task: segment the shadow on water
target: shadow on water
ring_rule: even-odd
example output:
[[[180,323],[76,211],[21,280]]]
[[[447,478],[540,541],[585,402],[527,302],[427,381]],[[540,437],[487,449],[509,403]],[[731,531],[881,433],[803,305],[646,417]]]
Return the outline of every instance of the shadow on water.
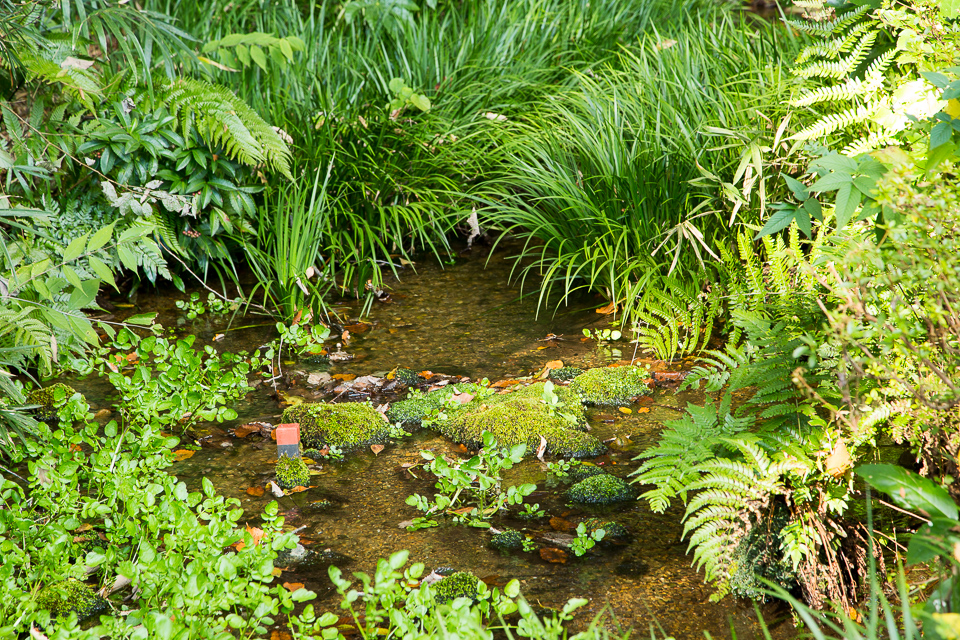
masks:
[[[414,492],[431,495],[431,483],[406,470],[424,448],[457,456],[458,446],[424,430],[376,454],[368,450],[351,455],[345,462],[316,466],[311,489],[278,499],[288,527],[299,529],[314,554],[312,560],[282,574],[283,582],[301,582],[319,594],[318,608],[339,612],[339,601],[326,574],[328,565],[371,573],[378,559],[400,549],[409,549],[412,561],[424,562],[430,570],[445,567],[470,571],[493,586],[518,577],[529,601],[556,608],[572,597],[589,597],[591,602],[581,624],[609,605],[621,625],[645,636],[655,619],[675,638],[702,638],[705,631],[716,637],[761,638],[751,603],[709,602],[711,591],[690,564],[682,534],[682,508],[675,503],[665,514],[654,513],[640,500],[601,514],[626,526],[632,537],[622,544],[602,544],[582,558],[571,557],[563,564],[546,562],[537,552],[505,555],[486,547],[491,534],[479,529],[452,526],[409,532],[399,526],[418,514],[403,501]],[[592,310],[604,303],[591,298],[554,316],[547,311],[536,317],[537,296],[521,297],[515,287],[507,286],[510,265],[504,261],[473,259],[451,266],[426,265],[391,285],[391,303],[376,305],[371,314],[372,328],[344,346],[356,358],[332,366],[329,373],[381,374],[397,366],[490,379],[527,375],[554,358],[583,366],[601,364],[633,355],[628,347],[580,341],[582,328],[601,326],[604,319]],[[276,451],[270,439],[232,439],[223,424],[209,445],[173,469],[193,487],[209,476],[222,494],[239,499],[255,527],[260,510],[273,498],[248,496],[247,487],[263,487],[272,477]],[[639,464],[632,459],[655,440],[663,422],[678,415],[672,408],[702,401],[701,395],[660,389],[650,412],[626,414],[612,410],[590,410],[591,433],[608,443],[612,451],[594,462],[625,478]],[[547,479],[543,463],[529,459],[509,472],[505,483],[536,482],[540,490],[531,498],[553,517],[528,522],[508,515],[492,522],[499,529],[519,529],[540,540],[593,512],[564,504],[561,487]],[[205,317],[186,323],[170,295],[139,295],[137,311],[160,311],[160,322],[194,332],[202,343],[223,332],[216,348],[229,351],[250,350],[272,338],[270,326],[225,330],[224,322]],[[270,391],[259,388],[237,407],[241,421],[260,420],[275,422],[281,411]],[[359,305],[343,309],[356,315]],[[544,340],[551,333],[562,340]]]

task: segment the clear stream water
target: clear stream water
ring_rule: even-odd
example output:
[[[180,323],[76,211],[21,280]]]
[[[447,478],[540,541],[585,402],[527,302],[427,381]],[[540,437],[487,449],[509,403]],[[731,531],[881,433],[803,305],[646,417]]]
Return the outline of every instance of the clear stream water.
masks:
[[[655,621],[676,638],[702,638],[705,631],[716,637],[761,638],[752,603],[726,599],[720,603],[709,603],[710,590],[693,568],[682,539],[681,508],[676,504],[664,514],[652,513],[642,500],[602,513],[628,527],[632,540],[618,545],[599,545],[586,556],[555,565],[542,559],[537,552],[506,555],[486,547],[491,534],[478,529],[452,526],[409,532],[397,526],[419,514],[403,500],[412,493],[430,494],[432,486],[420,472],[415,479],[402,465],[418,462],[422,448],[457,456],[459,446],[424,430],[379,452],[365,451],[349,455],[345,462],[323,464],[310,489],[278,500],[290,528],[298,528],[316,553],[313,560],[282,574],[284,582],[300,582],[318,593],[317,609],[339,612],[339,600],[327,576],[327,565],[372,573],[377,560],[403,548],[429,568],[449,567],[470,571],[492,586],[518,577],[529,601],[554,608],[572,597],[590,597],[591,603],[578,618],[580,626],[606,608],[611,614],[606,623],[634,629],[635,636],[646,636]],[[511,264],[499,252],[487,263],[485,251],[477,250],[450,267],[424,263],[391,283],[391,303],[377,303],[371,313],[372,328],[343,346],[355,359],[326,368],[330,374],[381,375],[396,366],[493,380],[536,373],[547,360],[562,359],[566,364],[598,365],[633,356],[628,343],[581,342],[583,327],[602,327],[607,319],[593,311],[604,301],[587,297],[553,315],[547,309],[538,316],[536,294],[524,297],[508,282]],[[172,470],[194,486],[206,475],[225,496],[238,498],[250,516],[247,522],[256,527],[260,510],[273,496],[252,497],[246,488],[261,487],[273,476],[274,442],[254,435],[241,440],[228,434],[229,428],[254,419],[276,423],[282,410],[270,388],[259,387],[236,407],[241,417],[234,423],[212,427],[200,450]],[[615,410],[590,410],[591,433],[610,444],[610,453],[594,461],[624,477],[639,465],[632,457],[654,441],[664,422],[678,415],[671,408],[702,399],[695,393],[676,394],[670,387],[656,390],[650,412],[626,415]],[[272,321],[246,317],[228,326],[228,319],[205,315],[189,322],[173,303],[187,296],[176,292],[140,293],[131,312],[158,311],[160,322],[197,335],[200,343],[225,334],[215,345],[219,350],[250,350],[272,338]],[[553,516],[573,523],[594,512],[566,505],[558,494],[562,487],[550,484],[539,460],[528,460],[509,472],[505,483],[536,482],[540,490],[531,498]],[[517,528],[537,537],[554,532],[547,518],[532,522],[506,517],[492,522],[498,529]],[[309,388],[296,385],[286,391],[312,400],[320,396]],[[102,384],[92,380],[78,384],[83,391],[104,393]],[[310,365],[288,364],[288,371],[311,372]],[[360,308],[347,304],[340,311],[354,317]],[[324,499],[333,504],[317,510],[310,504]],[[789,634],[789,624],[781,624],[775,635]],[[768,608],[768,621],[783,616]],[[544,340],[550,333],[563,339]]]

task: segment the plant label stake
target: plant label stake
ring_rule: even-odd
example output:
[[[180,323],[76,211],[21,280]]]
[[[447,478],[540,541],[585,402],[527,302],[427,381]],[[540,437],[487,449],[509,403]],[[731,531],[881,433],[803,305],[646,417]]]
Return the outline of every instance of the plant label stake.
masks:
[[[286,456],[290,458],[295,458],[300,456],[299,444],[300,442],[300,425],[297,423],[279,424],[276,429],[276,437],[278,456]]]

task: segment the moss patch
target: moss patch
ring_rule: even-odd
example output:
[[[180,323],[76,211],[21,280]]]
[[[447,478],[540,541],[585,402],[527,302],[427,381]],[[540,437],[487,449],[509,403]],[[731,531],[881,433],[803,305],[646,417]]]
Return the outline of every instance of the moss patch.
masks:
[[[382,444],[389,441],[389,425],[381,414],[368,403],[304,403],[285,409],[282,418],[283,422],[288,423],[296,422],[300,424],[301,444],[305,449],[321,449],[326,446],[335,446],[345,450],[358,448],[372,444]]]
[[[36,404],[41,406],[34,410],[34,414],[37,419],[45,422],[57,419],[57,410],[64,405],[66,400],[78,392],[70,386],[62,383],[56,383],[47,387],[36,389],[28,393],[26,399],[28,404]],[[62,392],[59,402],[57,398]]]
[[[632,398],[636,396],[649,394],[650,389],[646,381],[649,377],[649,373],[646,368],[629,366],[590,369],[574,379],[569,385],[569,389],[578,395],[587,404],[623,406],[630,403]]]
[[[590,518],[584,521],[587,532],[591,533],[599,529],[603,529],[605,533],[603,540],[623,540],[629,537],[627,529],[621,524],[614,521],[610,521],[599,518]]]
[[[388,419],[392,422],[398,422],[404,425],[417,425],[426,420],[434,419],[455,393],[468,393],[476,396],[483,388],[474,383],[459,383],[441,388],[428,393],[413,389],[404,400],[392,403],[386,414]],[[457,410],[459,405],[451,405],[448,410]]]
[[[582,405],[564,391],[557,394],[562,399],[566,397],[574,402],[565,402],[552,413],[542,401],[543,383],[539,383],[512,393],[494,395],[479,401],[471,402],[444,421],[439,421],[432,427],[449,438],[476,448],[482,444],[482,432],[487,431],[493,434],[500,446],[527,444],[527,455],[535,453],[541,442],[541,436],[547,440],[547,452],[557,457],[590,457],[600,455],[606,451],[605,446],[592,436],[579,430],[585,427],[586,421]]]
[[[65,615],[75,612],[80,620],[105,611],[107,607],[107,601],[85,584],[73,578],[44,588],[37,595],[37,603],[40,608],[47,609],[55,616]]]
[[[309,482],[309,472],[301,457],[294,457],[282,456],[277,460],[276,471],[277,481],[280,487],[284,489],[291,489],[298,486],[307,486]]]
[[[491,548],[501,551],[518,551],[522,549],[525,536],[520,532],[513,530],[509,530],[495,534],[488,543]]]
[[[568,366],[567,366],[549,371],[549,377],[553,380],[564,382],[569,381],[584,373],[584,370],[578,367]]]
[[[447,603],[461,597],[471,598],[469,599],[476,601],[479,591],[478,585],[480,580],[469,572],[457,572],[443,579],[432,585],[432,591],[437,603]]]
[[[606,505],[633,500],[636,496],[636,491],[625,481],[608,473],[591,477],[581,481],[574,485],[566,492],[566,496],[570,501],[581,504]]]

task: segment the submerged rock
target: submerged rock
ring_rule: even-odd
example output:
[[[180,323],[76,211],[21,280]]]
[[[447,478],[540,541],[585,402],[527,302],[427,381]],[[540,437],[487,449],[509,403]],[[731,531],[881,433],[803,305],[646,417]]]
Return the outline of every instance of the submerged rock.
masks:
[[[566,498],[575,503],[597,505],[606,505],[633,500],[636,496],[636,492],[633,487],[623,480],[610,474],[602,474],[590,477],[575,484],[566,493]]]
[[[578,395],[587,404],[623,406],[630,403],[633,397],[649,394],[650,390],[647,381],[649,377],[649,373],[646,368],[634,366],[624,366],[620,367],[605,367],[590,369],[574,379],[569,385],[569,389]]]
[[[479,593],[479,579],[471,573],[461,571],[453,574],[431,585],[434,596],[437,603],[441,604],[450,602],[458,598],[464,597],[476,601]]]
[[[301,457],[294,457],[282,456],[277,460],[276,470],[277,482],[280,487],[284,489],[291,489],[298,486],[307,486],[309,482],[309,472]]]
[[[66,401],[76,393],[75,389],[63,383],[56,383],[47,387],[33,390],[27,394],[26,399],[28,404],[35,404],[41,406],[33,410],[36,419],[45,422],[56,420],[58,409],[64,405]],[[58,395],[60,398],[58,402]]]
[[[335,446],[343,450],[360,448],[372,444],[383,444],[389,441],[389,425],[382,414],[369,404],[358,402],[356,403],[304,403],[285,409],[282,418],[284,423],[300,423],[301,446],[307,449],[321,449],[327,446]]]
[[[413,386],[424,382],[424,378],[422,377],[416,372],[410,369],[401,367],[398,367],[386,375],[387,379],[392,379],[405,386]]]
[[[585,526],[588,534],[600,529],[604,530],[603,541],[614,540],[624,540],[630,536],[626,528],[618,522],[605,520],[600,518],[590,518],[584,521]]]
[[[590,477],[591,477],[608,473],[605,470],[593,464],[585,464],[573,465],[567,472],[567,477],[564,479],[570,482],[575,483]]]
[[[82,620],[106,610],[108,602],[87,585],[75,579],[68,580],[45,587],[38,593],[37,603],[40,608],[47,609],[55,616],[66,615],[72,612],[77,614],[78,619]]]
[[[510,530],[494,534],[488,544],[491,548],[501,551],[517,551],[522,550],[525,537],[520,531]]]

